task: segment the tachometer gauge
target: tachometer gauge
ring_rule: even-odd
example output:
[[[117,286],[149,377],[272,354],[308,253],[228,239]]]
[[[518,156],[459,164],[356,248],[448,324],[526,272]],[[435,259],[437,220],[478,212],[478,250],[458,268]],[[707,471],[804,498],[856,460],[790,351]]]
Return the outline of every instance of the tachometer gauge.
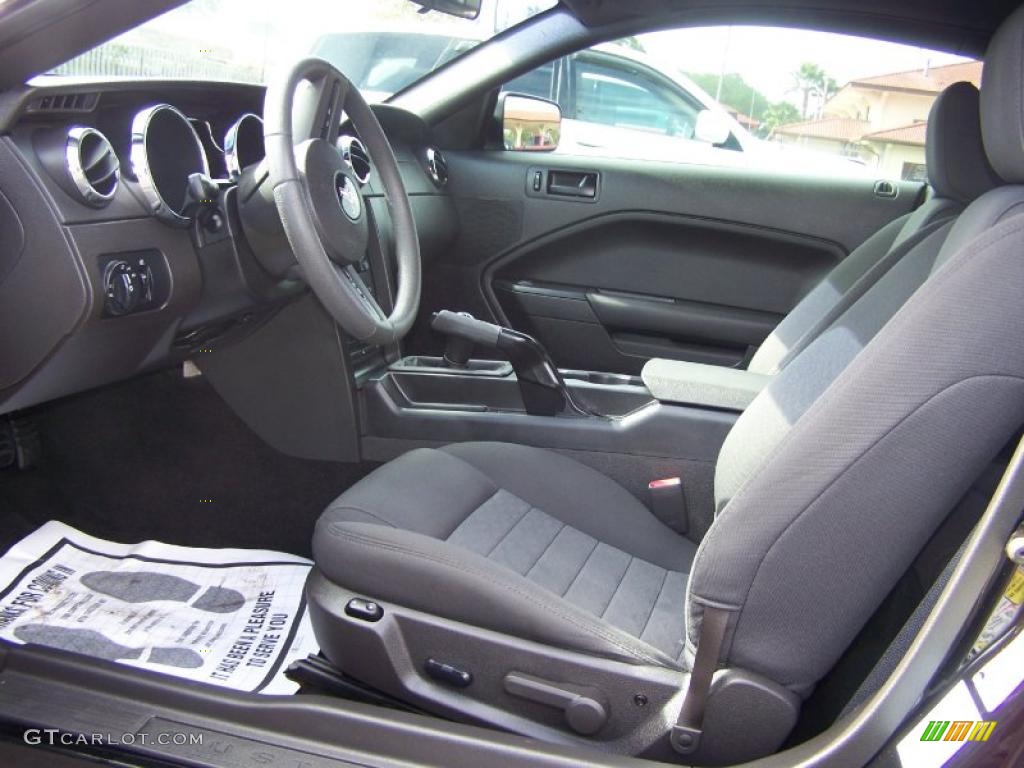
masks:
[[[258,115],[247,113],[237,120],[230,128],[225,136],[224,145],[224,153],[225,163],[229,174],[232,179],[237,179],[245,168],[257,163],[264,159],[265,153],[264,148],[263,121]]]

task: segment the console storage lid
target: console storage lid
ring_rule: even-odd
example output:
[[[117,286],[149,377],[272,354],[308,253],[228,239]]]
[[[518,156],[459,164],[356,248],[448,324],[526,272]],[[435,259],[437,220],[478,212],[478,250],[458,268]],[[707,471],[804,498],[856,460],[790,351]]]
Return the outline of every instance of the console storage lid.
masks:
[[[658,401],[727,409],[743,411],[773,377],[741,369],[729,368],[704,364],[655,358],[647,361],[640,376],[648,389]]]

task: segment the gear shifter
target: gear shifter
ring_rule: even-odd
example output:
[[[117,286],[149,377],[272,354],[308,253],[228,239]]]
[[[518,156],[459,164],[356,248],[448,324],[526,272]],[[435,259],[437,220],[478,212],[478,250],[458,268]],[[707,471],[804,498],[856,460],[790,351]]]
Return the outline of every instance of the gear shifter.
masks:
[[[434,315],[431,326],[436,331],[449,337],[444,360],[451,367],[465,367],[474,344],[498,350],[507,356],[516,374],[523,401],[528,414],[553,416],[562,413],[588,415],[589,411],[576,402],[566,387],[562,378],[543,346],[533,337],[514,330],[476,319],[467,313],[458,313],[444,310]]]
[[[453,334],[448,334],[443,360],[445,366],[457,369],[465,369],[471,356],[475,344],[474,340]],[[474,319],[470,313],[461,312],[457,314],[470,319]]]

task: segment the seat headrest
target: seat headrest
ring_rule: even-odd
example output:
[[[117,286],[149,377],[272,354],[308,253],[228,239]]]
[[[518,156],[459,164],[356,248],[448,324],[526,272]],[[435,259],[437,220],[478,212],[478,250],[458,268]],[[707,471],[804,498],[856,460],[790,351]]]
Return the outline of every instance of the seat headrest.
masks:
[[[927,126],[926,157],[928,179],[937,196],[963,203],[968,203],[1002,183],[989,163],[982,138],[979,91],[972,83],[959,82],[951,85],[942,92],[932,106]]]
[[[981,86],[981,119],[985,148],[992,166],[1005,181],[1014,184],[1024,183],[1024,6],[1008,17],[993,36],[986,54]]]

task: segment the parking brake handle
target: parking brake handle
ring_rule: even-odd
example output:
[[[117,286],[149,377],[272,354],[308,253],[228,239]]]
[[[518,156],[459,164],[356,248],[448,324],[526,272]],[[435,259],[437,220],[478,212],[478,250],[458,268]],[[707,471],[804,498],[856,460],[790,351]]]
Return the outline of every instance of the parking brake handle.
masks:
[[[434,330],[447,336],[450,340],[454,338],[461,339],[476,345],[501,351],[510,361],[514,369],[527,414],[551,416],[566,413],[589,416],[589,411],[577,403],[572,397],[555,365],[542,345],[533,337],[515,330],[479,320],[466,313],[459,313],[443,310],[434,315],[431,326]]]

